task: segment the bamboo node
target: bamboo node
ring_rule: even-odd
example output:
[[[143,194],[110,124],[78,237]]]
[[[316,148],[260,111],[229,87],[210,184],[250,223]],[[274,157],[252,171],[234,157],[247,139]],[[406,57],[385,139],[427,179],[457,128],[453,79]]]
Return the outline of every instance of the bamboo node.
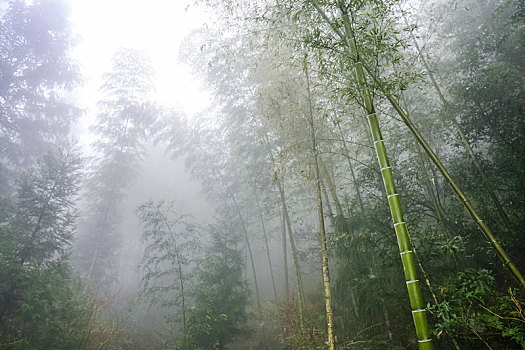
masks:
[[[424,309],[418,309],[416,310],[412,310],[412,313],[425,312],[427,311]]]
[[[399,196],[398,195],[396,192],[395,194],[387,195],[387,199],[388,198],[395,196]]]
[[[379,142],[384,142],[384,140],[376,140],[378,141],[374,141],[374,145]]]
[[[413,253],[413,251],[412,250],[408,250],[406,251],[400,252],[400,256],[401,255],[409,253]]]
[[[431,339],[425,339],[421,340],[418,340],[419,343],[430,342],[433,340]]]
[[[390,169],[391,169],[391,166],[386,166],[388,167],[384,167],[380,169],[381,173],[383,170]]]
[[[405,223],[403,220],[402,222],[394,223],[394,227],[396,227],[398,225],[405,224]]]
[[[420,281],[417,279],[413,280],[406,281],[406,284],[418,282]]]

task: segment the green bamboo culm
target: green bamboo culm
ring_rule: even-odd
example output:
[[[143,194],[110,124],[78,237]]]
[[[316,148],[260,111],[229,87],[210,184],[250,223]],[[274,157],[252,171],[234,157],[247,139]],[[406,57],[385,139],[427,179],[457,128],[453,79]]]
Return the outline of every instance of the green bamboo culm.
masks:
[[[316,0],[309,1],[319,14],[332,29],[345,43],[345,52],[349,54],[350,58],[361,65],[361,70],[365,69],[370,76],[376,83],[380,90],[389,101],[399,115],[436,166],[454,191],[482,232],[493,247],[496,250],[504,265],[513,274],[521,288],[525,291],[525,280],[520,271],[512,261],[506,252],[497,240],[495,236],[487,225],[483,221],[471,203],[456,183],[418,130],[390,93],[388,93],[373,71],[366,66],[363,66],[351,37],[347,37],[348,31],[344,34],[339,29],[328,17],[319,6]],[[350,23],[346,14],[345,30],[347,26],[351,31]]]
[[[367,87],[365,73],[363,67],[357,54],[357,48],[353,39],[351,24],[345,6],[340,7],[342,13],[345,30],[346,43],[351,55],[357,58],[354,68],[354,72],[360,87],[360,91],[366,112],[384,184],[396,234],[405,276],[406,283],[419,347],[420,350],[432,350],[433,346],[428,325],[425,307],[422,297],[417,274],[414,255],[399,200],[399,196],[395,185],[384,142],[370,93]]]
[[[412,122],[405,111],[403,110],[392,96],[383,90],[382,91],[403,121],[411,131],[417,140],[424,149],[433,162],[454,191],[482,232],[486,238],[497,252],[503,263],[510,271],[514,276],[523,290],[525,290],[525,279],[515,264],[511,260],[509,256],[500,244],[491,230],[483,221],[480,217],[472,204],[454,180],[448,171],[437,156],[430,147],[419,131]]]

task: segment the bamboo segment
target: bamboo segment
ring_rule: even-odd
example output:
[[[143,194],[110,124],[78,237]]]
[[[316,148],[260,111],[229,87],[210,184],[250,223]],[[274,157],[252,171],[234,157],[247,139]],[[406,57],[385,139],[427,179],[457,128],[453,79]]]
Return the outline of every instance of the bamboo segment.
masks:
[[[426,314],[417,276],[417,273],[410,241],[399,200],[399,196],[393,179],[391,166],[390,166],[384,141],[381,132],[371,95],[367,87],[365,73],[357,51],[352,28],[346,8],[342,7],[340,9],[342,13],[345,33],[344,38],[348,52],[353,57],[357,57],[354,69],[361,91],[361,96],[363,100],[381,172],[393,221],[401,256],[410,303],[412,310],[413,319],[420,350],[432,350],[433,346],[429,330]],[[320,11],[318,6],[315,8]]]
[[[413,250],[411,245],[399,200],[399,196],[393,179],[392,170],[389,163],[376,114],[372,113],[368,118],[374,141],[376,151],[391,213],[394,225],[394,229],[396,234],[402,262],[415,327],[418,340],[419,348],[423,350],[433,349],[432,342],[430,337],[428,325],[417,274]]]

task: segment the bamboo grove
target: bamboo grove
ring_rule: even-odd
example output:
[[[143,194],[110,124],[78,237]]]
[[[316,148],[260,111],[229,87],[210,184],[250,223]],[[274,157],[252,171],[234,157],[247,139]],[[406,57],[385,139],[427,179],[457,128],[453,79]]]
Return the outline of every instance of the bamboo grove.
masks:
[[[180,59],[210,92],[210,104],[193,115],[157,101],[153,62],[146,53],[132,49],[117,49],[109,70],[105,73],[90,128],[91,142],[79,148],[69,138],[82,111],[60,95],[79,87],[82,72],[68,56],[68,48],[74,44],[66,22],[45,12],[68,14],[59,0],[31,2],[7,1],[1,22],[0,129],[0,240],[0,349],[422,349],[525,349],[525,261],[523,228],[525,224],[525,5],[519,0],[290,0],[199,0],[189,6],[207,10],[209,21],[187,35],[179,49]],[[38,79],[41,65],[52,72]],[[30,29],[16,31],[21,22]],[[34,128],[24,131],[29,119]],[[53,49],[38,51],[43,44]]]

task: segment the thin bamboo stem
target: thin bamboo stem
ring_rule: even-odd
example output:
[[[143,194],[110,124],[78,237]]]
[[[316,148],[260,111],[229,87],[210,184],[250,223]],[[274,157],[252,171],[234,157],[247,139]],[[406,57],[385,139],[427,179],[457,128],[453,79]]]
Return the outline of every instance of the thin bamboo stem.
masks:
[[[356,192],[360,209],[362,214],[365,212],[364,207],[363,201],[359,187],[357,183],[354,171],[353,166],[350,159],[349,152],[342,130],[339,123],[337,123],[337,127],[340,134],[343,145],[343,149],[345,153],[347,160],[352,180],[353,185]]]
[[[313,119],[313,112],[310,86],[310,82],[307,63],[305,58],[305,63],[304,67],[307,86],[309,119],[312,147],[312,152],[314,163],[315,186],[317,195],[318,216],[319,224],[319,234],[321,249],[322,270],[325,299],[325,303],[327,327],[328,345],[330,350],[335,350],[335,340],[331,291],[329,268],[328,251],[326,241],[326,234],[323,209],[323,203],[321,191],[320,176],[318,160],[318,151],[316,143]]]
[[[281,215],[282,237],[283,259],[284,278],[285,282],[285,299],[287,299],[289,294],[289,287],[288,266],[287,250],[286,225],[283,210],[281,209]]]
[[[274,294],[275,302],[278,303],[278,299],[276,287],[273,270],[271,257],[269,247],[267,234],[259,199],[257,194],[257,190],[254,182],[252,178],[252,186],[257,206],[259,217],[261,222],[261,226],[263,233],[268,262],[272,283],[273,290]]]
[[[301,330],[304,328],[304,292],[301,274],[300,271],[298,255],[293,232],[286,202],[284,187],[278,174],[275,178],[278,186],[283,212],[283,218],[286,224],[286,228],[288,233],[288,242],[289,240],[292,254],[292,259],[294,266],[296,289],[298,300],[298,310]],[[267,151],[273,164],[275,162],[267,135],[264,135],[264,141],[267,147]]]
[[[429,78],[441,101],[445,109],[447,119],[451,122],[460,138],[461,141],[464,147],[472,161],[481,179],[484,186],[495,206],[500,216],[503,223],[512,233],[510,221],[499,199],[495,193],[493,184],[492,183],[485,174],[477,157],[461,128],[454,115],[452,107],[449,101],[445,97],[435,78],[433,73],[414,35],[411,32],[411,37],[414,43],[418,55],[421,60]],[[408,21],[405,15],[403,13],[403,17],[406,24],[408,27]]]
[[[411,131],[419,143],[423,148],[427,154],[437,167],[443,176],[470,214],[471,216],[487,239],[497,252],[504,264],[514,276],[522,288],[525,290],[525,280],[519,270],[514,264],[504,249],[497,240],[491,230],[482,220],[472,204],[454,180],[448,171],[423,137],[419,131],[410,119],[408,115],[391,95],[383,88],[381,84],[378,84],[381,90],[403,121]],[[370,71],[367,68],[367,71],[370,75]]]
[[[336,213],[339,218],[339,219],[343,219],[344,217],[342,206],[339,199],[337,195],[336,186],[334,182],[332,173],[329,170],[326,165],[326,164],[318,154],[318,163],[320,163],[321,167],[321,171],[324,173],[328,188],[334,202],[334,204],[336,208]]]

